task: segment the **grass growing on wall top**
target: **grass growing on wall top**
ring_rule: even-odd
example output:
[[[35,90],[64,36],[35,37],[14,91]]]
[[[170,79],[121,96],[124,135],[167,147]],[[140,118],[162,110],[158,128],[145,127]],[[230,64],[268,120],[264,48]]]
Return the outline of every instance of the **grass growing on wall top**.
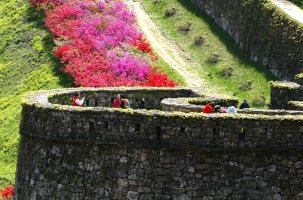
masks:
[[[52,54],[53,43],[52,38],[44,26],[44,22],[41,17],[43,13],[30,5],[27,0],[2,0],[0,3],[0,33],[1,37],[0,44],[0,186],[9,185],[14,184],[15,168],[17,157],[17,152],[19,137],[19,127],[21,111],[21,96],[28,91],[57,88],[72,86],[71,82],[59,71],[60,65]]]
[[[191,60],[188,64],[200,77],[209,81],[215,87],[211,88],[216,92],[226,93],[237,97],[241,99],[247,99],[252,106],[256,107],[264,107],[264,103],[269,103],[270,97],[270,88],[268,82],[275,79],[273,75],[267,70],[255,64],[249,60],[245,54],[240,52],[233,40],[207,16],[188,0],[160,0],[156,1],[142,0],[142,4],[145,9],[167,37],[177,42],[179,46],[188,52],[191,56]],[[177,11],[173,16],[167,17],[165,15],[166,11],[173,8]],[[194,42],[199,37],[203,38],[200,46],[195,45]],[[189,31],[182,31],[182,29],[186,29],[189,25]]]

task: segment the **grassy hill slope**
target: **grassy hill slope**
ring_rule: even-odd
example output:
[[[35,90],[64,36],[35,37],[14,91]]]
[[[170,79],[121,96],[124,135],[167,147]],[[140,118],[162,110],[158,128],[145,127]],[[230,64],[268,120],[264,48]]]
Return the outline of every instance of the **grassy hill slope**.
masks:
[[[192,70],[199,74],[201,78],[207,80],[211,83],[211,87],[214,92],[218,92],[225,93],[239,97],[241,99],[248,99],[249,103],[254,107],[265,107],[265,103],[269,103],[270,97],[270,92],[269,81],[275,79],[269,71],[249,60],[245,54],[241,52],[232,39],[221,28],[216,25],[212,19],[202,12],[188,0],[141,0],[142,4],[147,12],[166,36],[170,39],[174,41],[192,57],[189,63]]]
[[[0,0],[0,33],[1,37],[0,42],[0,185],[7,185],[13,183],[17,156],[17,151],[19,136],[19,127],[21,108],[21,95],[32,90],[57,88],[71,86],[71,82],[59,71],[59,64],[52,54],[53,43],[51,36],[47,31],[42,20],[44,13],[31,6],[27,0]]]

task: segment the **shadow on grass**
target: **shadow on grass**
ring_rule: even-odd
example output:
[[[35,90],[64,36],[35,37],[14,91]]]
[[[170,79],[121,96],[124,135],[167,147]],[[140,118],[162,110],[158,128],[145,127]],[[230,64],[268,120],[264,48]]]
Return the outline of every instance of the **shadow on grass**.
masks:
[[[222,43],[228,50],[231,54],[239,59],[241,63],[243,63],[247,65],[253,65],[257,71],[262,73],[267,81],[275,80],[279,79],[273,75],[269,70],[255,62],[251,61],[248,57],[248,54],[246,54],[240,50],[235,41],[218,25],[217,25],[213,19],[200,9],[193,3],[189,0],[177,0],[187,11],[193,13],[203,21],[207,23],[210,28],[210,29],[214,35],[218,36],[218,37]]]
[[[45,51],[47,52],[47,56],[49,56],[52,66],[53,74],[59,78],[60,84],[63,87],[74,87],[72,78],[67,75],[66,73],[62,71],[62,65],[59,60],[55,57],[53,53],[52,53],[55,46],[53,41],[53,37],[50,32],[47,36],[47,37],[43,38],[44,48],[45,46]],[[47,29],[45,25],[45,14],[43,10],[41,8],[35,7],[31,4],[26,12],[27,16],[27,22],[32,23],[35,28],[43,30],[43,31],[47,30]]]

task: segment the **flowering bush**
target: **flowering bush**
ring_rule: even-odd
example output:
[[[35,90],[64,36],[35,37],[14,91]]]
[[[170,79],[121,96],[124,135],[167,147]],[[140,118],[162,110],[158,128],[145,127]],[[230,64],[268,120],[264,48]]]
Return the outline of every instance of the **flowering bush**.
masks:
[[[120,0],[112,0],[107,3],[103,0],[32,0],[33,4],[44,9],[46,13],[46,25],[55,37],[57,47],[54,49],[54,53],[61,61],[64,65],[64,71],[74,78],[74,83],[79,86],[90,86],[94,87],[107,86],[154,86],[161,87],[165,86],[174,87],[176,83],[168,78],[167,74],[162,73],[156,65],[157,58],[154,54],[148,42],[143,38],[143,34],[135,28],[135,17],[133,13],[129,11],[126,5]]]
[[[12,199],[13,197],[14,191],[14,187],[10,186],[5,187],[2,191],[2,189],[0,189],[0,199]]]

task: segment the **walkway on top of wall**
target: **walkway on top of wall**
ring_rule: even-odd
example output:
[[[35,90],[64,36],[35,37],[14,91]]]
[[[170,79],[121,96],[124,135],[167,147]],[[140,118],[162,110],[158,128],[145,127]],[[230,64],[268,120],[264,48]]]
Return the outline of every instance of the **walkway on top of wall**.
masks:
[[[296,6],[292,3],[286,0],[272,0],[272,2],[280,8],[286,13],[294,19],[295,19],[301,23],[303,23],[303,10]]]

